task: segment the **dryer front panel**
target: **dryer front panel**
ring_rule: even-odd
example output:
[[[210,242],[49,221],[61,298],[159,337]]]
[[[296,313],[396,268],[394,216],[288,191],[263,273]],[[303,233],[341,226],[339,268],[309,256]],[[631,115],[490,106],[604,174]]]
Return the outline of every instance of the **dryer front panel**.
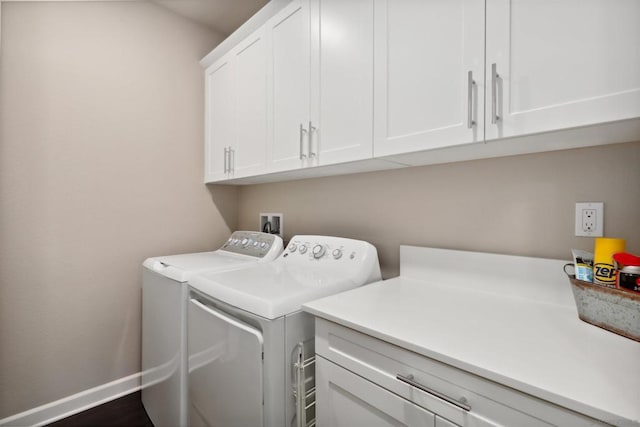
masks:
[[[190,299],[188,324],[189,372],[189,418],[191,427],[210,426],[226,426],[230,427],[263,426],[263,335],[259,330],[227,314],[196,299]]]

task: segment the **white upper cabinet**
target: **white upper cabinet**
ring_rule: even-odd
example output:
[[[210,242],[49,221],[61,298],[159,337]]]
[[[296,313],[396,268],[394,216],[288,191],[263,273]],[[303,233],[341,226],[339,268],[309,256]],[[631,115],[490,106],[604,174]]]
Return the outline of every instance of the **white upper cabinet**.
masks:
[[[270,49],[271,65],[269,70],[270,78],[270,95],[269,170],[273,172],[294,169],[305,166],[309,153],[308,143],[310,74],[310,26],[308,1],[295,0],[267,23],[270,39]]]
[[[486,140],[554,130],[633,118],[640,116],[640,2],[636,0],[487,0],[486,101]]]
[[[379,12],[376,16],[375,79],[375,131],[374,154],[377,157],[484,140],[484,0],[439,0],[405,1],[379,0]]]
[[[205,157],[205,182],[214,182],[234,178],[250,176],[265,172],[267,155],[267,82],[266,69],[267,53],[264,31],[261,30],[253,34],[208,68],[205,73]]]
[[[374,0],[312,0],[311,5],[311,40],[312,44],[311,57],[311,96],[310,153],[313,164],[326,165],[369,158],[373,157],[373,88],[374,28]]]
[[[267,148],[267,116],[266,112],[268,100],[267,79],[267,49],[264,30],[260,30],[242,43],[234,51],[235,105],[235,128],[236,140],[232,148],[230,161],[233,178],[254,175],[266,172]]]
[[[374,0],[295,0],[269,22],[270,42],[272,63],[270,69],[271,91],[270,171],[283,171],[304,167],[340,163],[373,157],[373,30]]]
[[[234,107],[234,88],[232,67],[229,59],[233,55],[226,55],[205,70],[205,182],[213,182],[228,178],[228,153],[229,147],[235,144]]]
[[[264,20],[262,26],[224,53],[206,71],[206,182],[241,180],[236,182],[249,183],[493,157],[637,140],[640,127],[640,0],[292,0]]]

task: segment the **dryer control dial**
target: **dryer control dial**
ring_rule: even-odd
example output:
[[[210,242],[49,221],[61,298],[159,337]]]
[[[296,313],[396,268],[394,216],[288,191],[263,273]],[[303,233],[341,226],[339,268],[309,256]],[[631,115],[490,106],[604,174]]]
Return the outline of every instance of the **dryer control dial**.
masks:
[[[306,253],[307,249],[306,245],[301,245],[299,249],[299,253],[302,254]]]
[[[243,240],[242,238],[241,244],[244,248],[246,246],[250,243],[250,239],[246,238],[244,238]]]
[[[297,247],[298,246],[294,243],[291,243],[289,246],[289,251],[293,253],[294,252],[296,251]]]
[[[322,257],[325,253],[325,247],[322,245],[318,244],[314,246],[312,251],[313,253],[314,258],[318,259]]]
[[[342,250],[340,249],[334,249],[332,253],[333,258],[337,260],[341,258],[342,256]]]

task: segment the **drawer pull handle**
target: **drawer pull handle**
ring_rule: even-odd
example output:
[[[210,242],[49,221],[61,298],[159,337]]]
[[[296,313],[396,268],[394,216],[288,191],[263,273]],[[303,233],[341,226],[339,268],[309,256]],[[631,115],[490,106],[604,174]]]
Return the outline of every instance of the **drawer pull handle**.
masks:
[[[472,407],[464,403],[467,401],[464,397],[459,400],[461,401],[456,400],[416,382],[415,383],[413,375],[404,376],[397,373],[396,379],[400,381],[418,389],[432,395],[453,405],[457,407],[466,411],[470,411]]]

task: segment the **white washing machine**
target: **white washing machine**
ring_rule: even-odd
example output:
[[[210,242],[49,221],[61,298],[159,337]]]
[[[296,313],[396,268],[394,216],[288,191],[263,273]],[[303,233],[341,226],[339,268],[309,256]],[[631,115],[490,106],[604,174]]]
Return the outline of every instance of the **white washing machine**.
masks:
[[[186,426],[188,421],[187,412],[187,315],[188,281],[195,274],[210,271],[229,271],[272,261],[282,252],[283,246],[282,240],[279,236],[263,233],[237,230],[220,249],[210,252],[148,258],[143,264],[142,373],[142,401],[148,415],[155,426]]]
[[[295,236],[283,253],[273,262],[230,272],[211,272],[194,276],[190,282],[191,291],[188,312],[189,423],[191,427],[208,426],[241,427],[288,427],[298,422],[294,394],[298,396],[299,413],[305,412],[304,419],[311,421],[313,415],[302,408],[310,405],[301,402],[300,396],[313,396],[300,390],[313,387],[313,377],[307,374],[313,370],[307,361],[313,359],[314,317],[301,311],[301,305],[315,299],[351,289],[381,279],[377,250],[367,242],[342,238],[319,236]]]

